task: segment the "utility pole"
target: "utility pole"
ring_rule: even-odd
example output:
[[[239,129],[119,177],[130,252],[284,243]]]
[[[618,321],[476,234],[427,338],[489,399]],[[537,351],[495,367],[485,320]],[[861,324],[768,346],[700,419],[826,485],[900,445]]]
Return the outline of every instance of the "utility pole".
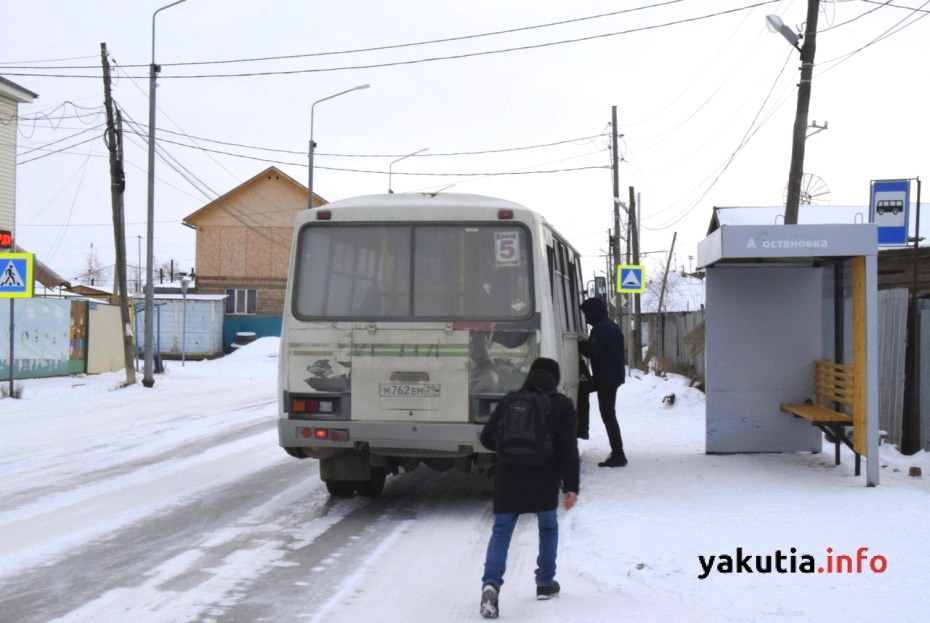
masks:
[[[141,244],[142,236],[137,236],[137,243],[138,261],[136,275],[136,282],[137,280],[136,289],[137,294],[142,292],[142,282],[141,273],[142,269],[141,250]]]
[[[658,313],[661,314],[663,310],[664,298],[667,287],[668,279],[668,275],[670,270],[671,262],[674,252],[675,243],[677,238],[677,232],[674,232],[671,248],[668,255],[659,299],[658,304]]]
[[[677,232],[674,232],[671,248],[668,255],[657,307],[657,322],[656,329],[651,337],[651,345],[650,350],[653,354],[657,354],[661,352],[661,348],[660,344],[664,347],[664,331],[663,329],[661,343],[658,338],[660,327],[664,327],[662,317],[664,298],[667,286],[668,278],[671,262],[674,252],[675,243],[677,238]]]
[[[641,363],[642,351],[641,316],[641,295],[633,295],[633,320],[631,334],[631,349],[630,366],[639,368]],[[640,265],[639,230],[637,214],[638,206],[633,186],[629,186],[629,217],[628,221],[630,233],[633,265]]]
[[[617,107],[612,105],[612,159],[613,187],[612,191],[614,226],[614,241],[613,252],[614,262],[610,277],[611,282],[610,289],[616,302],[615,308],[615,318],[622,318],[620,298],[616,291],[617,268],[621,260],[620,247],[620,211],[619,188],[619,164],[617,118]]]
[[[801,80],[799,85],[796,116],[794,124],[792,146],[792,155],[789,173],[785,214],[785,224],[797,224],[804,163],[805,149],[811,93],[812,78],[816,45],[816,35],[819,11],[819,0],[808,0],[807,19],[805,29],[804,42],[801,48]]]
[[[110,67],[108,62],[106,44],[101,42],[101,54],[103,70],[107,126],[106,133],[106,143],[109,153],[111,184],[111,196],[116,258],[115,267],[117,290],[121,315],[123,341],[124,345],[124,360],[127,386],[136,384],[133,347],[133,336],[128,330],[131,325],[128,302],[123,194],[125,189],[125,176],[123,166],[122,133],[121,114],[117,117],[119,128],[114,127],[114,118],[111,85]]]

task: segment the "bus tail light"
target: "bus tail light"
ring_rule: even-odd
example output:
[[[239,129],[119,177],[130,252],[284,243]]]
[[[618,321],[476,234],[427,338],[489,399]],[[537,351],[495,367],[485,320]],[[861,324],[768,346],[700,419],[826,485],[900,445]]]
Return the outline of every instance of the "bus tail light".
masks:
[[[498,209],[498,220],[511,220],[514,218],[514,214],[513,210],[509,209]]]
[[[330,210],[326,209],[316,209],[316,216],[317,220],[323,220],[327,221],[332,219],[332,214]]]
[[[298,436],[307,439],[338,441],[349,441],[349,430],[343,429],[313,428],[301,427],[297,429]]]
[[[294,397],[291,401],[291,407],[290,412],[293,414],[318,414],[333,415],[335,412],[335,400],[329,399],[301,398]]]

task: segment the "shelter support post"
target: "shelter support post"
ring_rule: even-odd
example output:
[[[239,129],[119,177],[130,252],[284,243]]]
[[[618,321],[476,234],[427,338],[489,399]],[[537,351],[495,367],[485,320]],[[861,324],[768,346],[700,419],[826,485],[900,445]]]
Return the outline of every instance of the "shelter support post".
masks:
[[[852,257],[853,311],[853,355],[856,369],[861,378],[857,379],[855,404],[859,405],[853,414],[855,431],[865,431],[864,435],[856,433],[854,441],[855,451],[866,458],[866,485],[878,486],[880,462],[879,456],[878,387],[878,363],[877,255]]]

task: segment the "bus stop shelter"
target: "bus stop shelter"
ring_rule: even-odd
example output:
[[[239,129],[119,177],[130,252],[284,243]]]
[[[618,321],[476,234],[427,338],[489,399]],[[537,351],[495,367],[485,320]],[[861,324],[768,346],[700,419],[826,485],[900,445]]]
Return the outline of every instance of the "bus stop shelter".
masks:
[[[875,486],[879,481],[877,361],[877,229],[873,223],[820,225],[754,225],[724,226],[711,232],[698,246],[697,265],[706,275],[705,363],[706,367],[706,453],[821,452],[823,437],[819,423],[787,413],[782,407],[819,401],[817,360],[844,364],[849,380],[848,406],[832,403],[829,408],[843,411],[849,422],[833,429],[850,430],[858,468],[860,456],[866,458],[866,485]],[[835,438],[839,462],[839,437]]]

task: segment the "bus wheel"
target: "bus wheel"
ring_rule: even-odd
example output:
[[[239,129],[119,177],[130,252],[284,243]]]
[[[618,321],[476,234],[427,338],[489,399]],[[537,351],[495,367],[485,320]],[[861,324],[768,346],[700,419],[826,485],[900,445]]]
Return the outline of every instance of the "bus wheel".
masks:
[[[369,480],[365,481],[358,481],[354,483],[356,492],[361,496],[366,497],[375,497],[380,496],[384,489],[386,478],[386,473],[384,469],[376,468],[371,468],[371,475]]]
[[[349,498],[353,496],[354,488],[354,483],[350,481],[332,480],[325,481],[327,490],[333,497]]]

